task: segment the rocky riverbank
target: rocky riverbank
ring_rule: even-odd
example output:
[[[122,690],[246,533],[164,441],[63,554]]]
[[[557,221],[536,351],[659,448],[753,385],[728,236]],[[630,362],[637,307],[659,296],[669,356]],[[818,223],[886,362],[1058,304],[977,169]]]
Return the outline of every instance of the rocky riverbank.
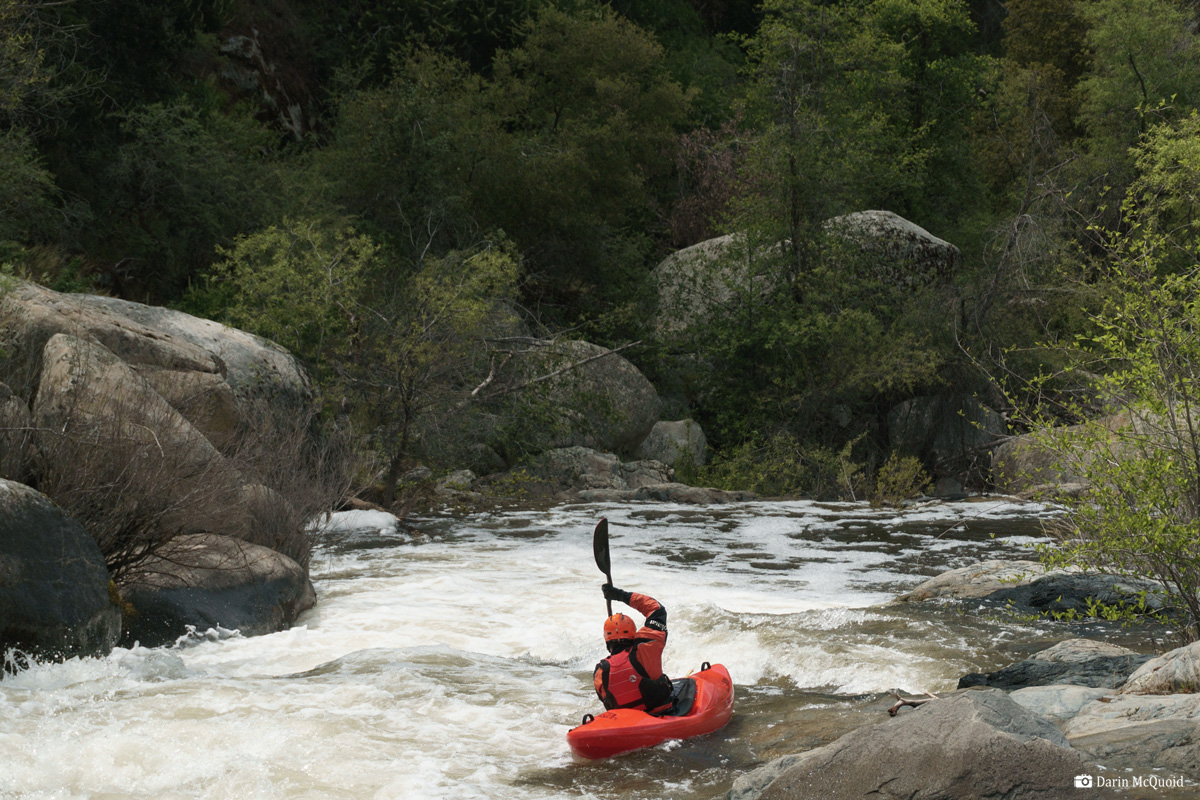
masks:
[[[936,697],[906,698],[914,707],[897,704],[890,719],[859,728],[827,745],[777,759],[737,779],[726,800],[837,800],[841,798],[1003,798],[1192,797],[1200,786],[1200,641],[1155,656],[1093,639],[1068,639],[993,673],[964,675],[956,691]],[[992,561],[942,573],[897,599],[896,603],[951,602],[966,610],[993,613],[1000,608],[1027,613],[1076,607],[1098,593],[1121,598],[1146,587],[1110,576],[1044,570],[1039,563]]]

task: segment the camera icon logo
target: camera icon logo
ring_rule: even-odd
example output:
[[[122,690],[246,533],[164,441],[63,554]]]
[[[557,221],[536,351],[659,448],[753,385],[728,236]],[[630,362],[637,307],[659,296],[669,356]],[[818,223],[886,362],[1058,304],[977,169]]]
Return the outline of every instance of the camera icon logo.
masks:
[[[1078,775],[1074,777],[1074,786],[1077,788],[1093,788],[1094,784],[1093,776],[1089,775]]]

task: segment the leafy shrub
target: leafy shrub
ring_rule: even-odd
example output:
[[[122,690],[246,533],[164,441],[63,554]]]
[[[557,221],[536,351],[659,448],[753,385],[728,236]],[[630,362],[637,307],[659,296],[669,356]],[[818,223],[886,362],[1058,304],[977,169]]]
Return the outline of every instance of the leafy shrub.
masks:
[[[902,456],[894,451],[876,474],[875,486],[871,496],[872,505],[894,506],[905,500],[921,496],[928,492],[931,481],[918,458],[911,456]]]
[[[700,478],[715,487],[731,490],[746,490],[767,496],[788,496],[797,495],[826,499],[858,499],[864,488],[862,465],[852,460],[852,450],[863,438],[856,438],[837,451],[825,447],[805,445],[790,433],[779,432],[766,439],[753,439],[732,448],[721,454],[710,467],[699,469]]]

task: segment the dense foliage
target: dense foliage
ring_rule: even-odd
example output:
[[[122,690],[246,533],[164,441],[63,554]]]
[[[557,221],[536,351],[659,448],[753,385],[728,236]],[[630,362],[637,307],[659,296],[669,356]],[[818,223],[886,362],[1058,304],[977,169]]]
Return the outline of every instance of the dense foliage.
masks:
[[[996,376],[1057,376],[1028,397],[1074,398],[1087,382],[1059,371],[1067,357],[1049,344],[1095,334],[1106,303],[1162,276],[1138,273],[1132,286],[1107,281],[1132,246],[1113,251],[1113,234],[1136,238],[1154,209],[1157,264],[1190,291],[1195,259],[1178,235],[1194,226],[1200,73],[1196,9],[1178,0],[641,0],[508,0],[500,3],[273,0],[102,0],[90,3],[0,0],[0,263],[57,289],[94,291],[184,308],[276,338],[308,363],[323,390],[326,412],[352,422],[388,466],[388,485],[415,459],[453,468],[481,429],[494,447],[532,420],[538,404],[489,403],[520,343],[570,333],[608,346],[642,341],[625,353],[655,381],[672,415],[700,420],[716,456],[707,480],[771,491],[864,496],[882,464],[889,493],[897,482],[884,420],[895,404],[922,394],[969,393],[1000,403]],[[672,250],[737,231],[752,273],[737,287],[745,302],[699,329],[665,332],[654,324],[652,268]],[[867,208],[893,211],[962,248],[962,264],[940,284],[915,290],[884,281],[828,235],[828,219]]]

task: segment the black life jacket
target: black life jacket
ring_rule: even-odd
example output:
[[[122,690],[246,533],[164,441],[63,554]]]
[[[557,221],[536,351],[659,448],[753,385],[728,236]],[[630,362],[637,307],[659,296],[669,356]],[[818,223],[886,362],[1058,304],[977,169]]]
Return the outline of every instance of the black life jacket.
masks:
[[[654,711],[659,711],[670,705],[671,683],[665,675],[658,679],[651,679],[636,657],[636,648],[616,653],[598,664],[594,674],[594,684],[598,695],[607,709],[626,708]]]

